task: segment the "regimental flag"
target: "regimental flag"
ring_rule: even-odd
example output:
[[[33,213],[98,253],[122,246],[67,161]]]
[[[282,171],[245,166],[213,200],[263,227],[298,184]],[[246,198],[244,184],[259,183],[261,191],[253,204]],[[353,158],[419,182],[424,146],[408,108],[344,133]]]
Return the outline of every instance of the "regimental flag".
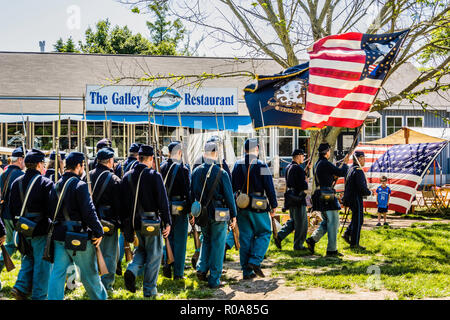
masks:
[[[354,128],[360,126],[366,118],[375,97],[391,67],[393,62],[408,31],[408,30],[396,33],[376,35],[351,32],[344,34],[328,36],[317,41],[309,53],[310,57],[309,82],[305,112],[303,114],[301,127],[304,129],[313,127],[320,128],[328,126]]]
[[[255,129],[272,126],[283,127],[300,128],[301,120],[305,105],[306,88],[308,76],[308,63],[304,63],[287,69],[281,73],[273,75],[257,77],[258,83],[249,85],[244,89],[246,104]]]
[[[403,213],[407,213],[416,194],[417,189],[421,182],[429,167],[438,155],[446,146],[448,142],[444,142],[434,143],[406,144],[389,146],[390,145],[361,145],[355,149],[364,152],[366,161],[364,168],[368,182],[368,186],[370,190],[374,190],[381,184],[380,179],[383,175],[388,178],[388,185],[392,191],[388,209]],[[364,207],[372,208],[376,208],[376,194],[364,199]],[[344,178],[339,178],[336,184],[335,188],[337,192],[343,192],[344,188]]]

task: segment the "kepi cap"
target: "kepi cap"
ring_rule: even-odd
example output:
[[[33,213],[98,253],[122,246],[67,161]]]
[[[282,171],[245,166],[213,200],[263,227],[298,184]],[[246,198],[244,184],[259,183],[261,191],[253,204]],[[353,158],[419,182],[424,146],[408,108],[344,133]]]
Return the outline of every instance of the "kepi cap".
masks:
[[[39,150],[35,149],[30,150],[25,157],[24,162],[27,163],[37,163],[44,162],[45,160],[45,154]]]
[[[84,159],[84,154],[80,152],[71,152],[66,158],[66,166],[75,166],[79,164],[82,164],[85,158]]]
[[[141,145],[139,151],[139,156],[153,156],[154,154],[154,150],[152,146],[146,145]]]

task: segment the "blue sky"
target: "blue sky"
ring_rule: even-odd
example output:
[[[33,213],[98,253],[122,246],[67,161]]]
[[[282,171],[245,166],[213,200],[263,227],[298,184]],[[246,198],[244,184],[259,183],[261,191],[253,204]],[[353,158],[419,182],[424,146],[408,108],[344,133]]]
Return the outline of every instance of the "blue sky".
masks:
[[[102,19],[109,18],[113,25],[127,26],[135,33],[139,32],[147,38],[149,34],[145,22],[149,20],[149,16],[132,13],[128,7],[113,0],[16,0],[0,3],[0,51],[40,52],[39,41],[46,40],[45,52],[53,51],[53,45],[61,36],[64,40],[71,36],[77,44],[79,40],[84,40],[84,33],[88,26],[94,27],[96,22]]]

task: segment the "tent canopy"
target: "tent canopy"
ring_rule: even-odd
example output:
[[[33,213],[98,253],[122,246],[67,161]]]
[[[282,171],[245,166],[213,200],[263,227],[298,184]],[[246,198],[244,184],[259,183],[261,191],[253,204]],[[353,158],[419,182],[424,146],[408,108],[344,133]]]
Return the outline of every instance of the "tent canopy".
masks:
[[[403,128],[384,138],[368,142],[365,144],[382,145],[391,145],[406,144],[427,143],[440,142],[450,140],[450,130],[446,130],[446,128],[413,128],[403,127]]]

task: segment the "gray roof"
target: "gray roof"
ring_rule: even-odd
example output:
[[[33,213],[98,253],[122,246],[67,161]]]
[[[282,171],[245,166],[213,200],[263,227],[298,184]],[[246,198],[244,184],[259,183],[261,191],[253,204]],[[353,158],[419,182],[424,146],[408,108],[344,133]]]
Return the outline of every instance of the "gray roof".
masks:
[[[280,72],[282,68],[271,59],[245,59],[198,57],[119,55],[56,53],[38,53],[0,52],[0,96],[56,96],[60,95],[81,97],[85,92],[87,84],[93,84],[106,85],[111,84],[108,79],[119,77],[139,77],[145,74],[181,74],[185,75],[207,73],[218,73],[234,71],[250,71],[256,74],[268,75]],[[0,100],[0,113],[21,113],[22,109],[25,114],[41,113],[46,114],[55,114],[58,110],[58,101],[22,101]],[[385,88],[387,92],[397,93],[415,78],[420,73],[411,63],[405,63],[386,81]],[[248,77],[230,77],[210,80],[202,84],[207,87],[235,87],[239,88],[242,100],[244,87],[255,81]],[[82,103],[78,101],[62,101],[62,112],[68,114],[82,114]],[[449,108],[449,103],[441,96],[433,93],[424,97],[425,101],[438,108]],[[244,103],[239,103],[239,114],[248,114]],[[403,101],[392,108],[400,105],[410,109],[414,107],[407,101]],[[131,80],[124,80],[119,85],[132,85],[137,83]],[[148,83],[152,86],[168,84],[161,81],[157,83]],[[446,98],[450,99],[450,93],[446,93]],[[385,93],[381,92],[380,97]]]

